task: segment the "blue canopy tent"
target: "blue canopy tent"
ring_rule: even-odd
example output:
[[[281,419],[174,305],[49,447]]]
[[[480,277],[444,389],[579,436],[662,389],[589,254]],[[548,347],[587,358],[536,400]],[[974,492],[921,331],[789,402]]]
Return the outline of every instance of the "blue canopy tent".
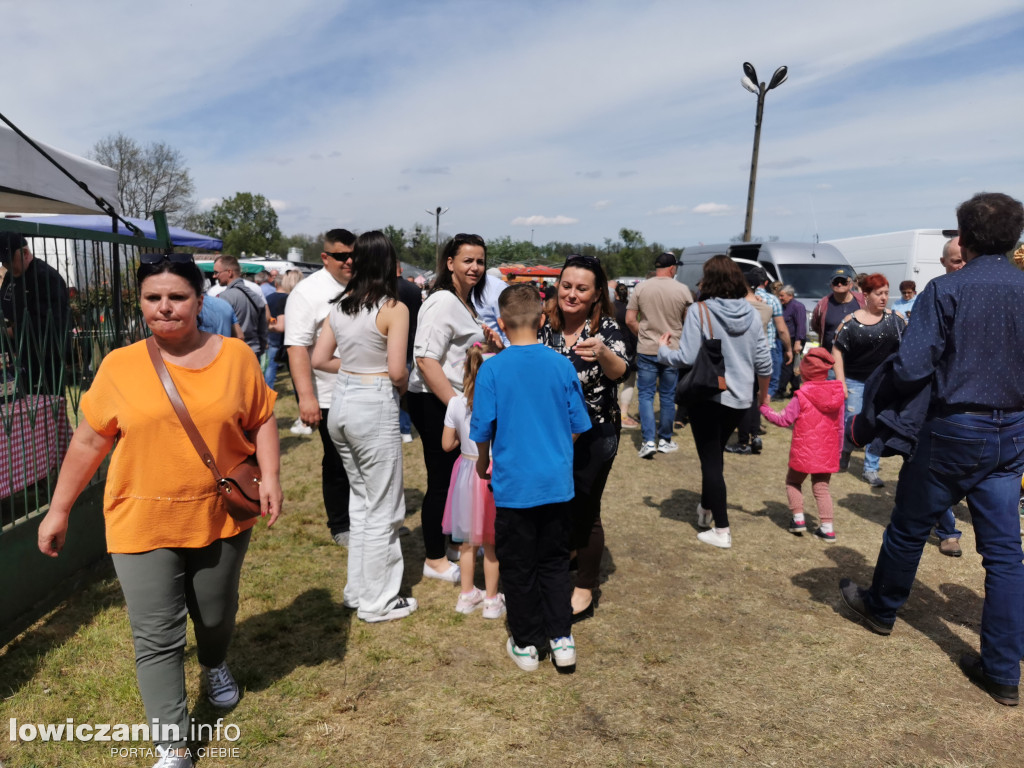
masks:
[[[76,228],[108,233],[112,231],[112,218],[104,215],[47,215],[43,216],[18,216],[19,221]],[[171,243],[176,246],[218,251],[224,246],[222,240],[173,226],[169,228]],[[153,221],[134,218],[125,218],[141,230],[142,236],[148,239],[156,240],[156,229]],[[120,234],[131,234],[122,230]]]

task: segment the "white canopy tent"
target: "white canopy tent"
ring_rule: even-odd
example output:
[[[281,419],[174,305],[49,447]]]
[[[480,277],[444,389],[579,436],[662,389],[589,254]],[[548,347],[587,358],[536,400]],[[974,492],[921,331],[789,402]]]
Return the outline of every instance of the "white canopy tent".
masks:
[[[101,211],[91,197],[16,133],[4,125],[0,125],[0,212],[35,213],[95,214]],[[110,168],[37,142],[49,154],[79,181],[84,182],[95,195],[104,199],[118,212],[117,172]]]

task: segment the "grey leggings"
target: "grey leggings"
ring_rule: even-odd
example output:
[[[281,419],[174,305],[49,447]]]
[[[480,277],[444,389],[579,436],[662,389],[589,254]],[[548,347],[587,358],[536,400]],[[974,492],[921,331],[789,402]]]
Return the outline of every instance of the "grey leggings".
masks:
[[[138,683],[149,723],[159,717],[159,724],[178,725],[179,739],[153,738],[154,742],[176,748],[185,746],[188,734],[188,717],[184,672],[187,615],[192,617],[196,636],[198,661],[205,667],[216,667],[224,661],[233,631],[238,602],[239,576],[251,535],[251,529],[230,538],[216,541],[203,548],[165,548],[137,554],[113,554],[112,559],[127,604],[134,642]]]

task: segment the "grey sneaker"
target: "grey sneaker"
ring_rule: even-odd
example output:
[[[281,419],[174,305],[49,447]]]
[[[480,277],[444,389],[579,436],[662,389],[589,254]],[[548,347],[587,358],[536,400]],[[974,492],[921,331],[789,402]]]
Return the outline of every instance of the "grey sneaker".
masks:
[[[387,605],[387,612],[381,615],[371,617],[362,619],[368,623],[373,623],[390,621],[404,618],[408,616],[417,609],[418,603],[414,598],[396,597]]]
[[[202,667],[207,685],[207,698],[211,705],[218,708],[229,708],[234,706],[238,703],[240,695],[238,686],[225,661],[213,668]]]
[[[864,595],[868,592],[846,577],[839,581],[839,589],[844,603],[869,629],[881,635],[890,635],[893,629],[893,625],[884,623],[875,617],[867,608],[864,602]]]
[[[654,455],[658,449],[656,444],[652,441],[642,444],[638,452],[638,457],[642,459],[648,458]]]
[[[338,546],[348,547],[350,535],[348,531],[333,534],[332,538]]]
[[[674,441],[662,439],[658,442],[657,451],[661,453],[670,453],[678,450],[678,445]]]
[[[877,472],[873,471],[865,471],[862,475],[862,479],[874,488],[880,488],[885,487],[885,483],[879,476]]]
[[[178,755],[175,748],[165,747],[156,744],[155,751],[160,759],[154,764],[152,768],[193,768],[194,763],[191,757],[187,755],[183,756]]]

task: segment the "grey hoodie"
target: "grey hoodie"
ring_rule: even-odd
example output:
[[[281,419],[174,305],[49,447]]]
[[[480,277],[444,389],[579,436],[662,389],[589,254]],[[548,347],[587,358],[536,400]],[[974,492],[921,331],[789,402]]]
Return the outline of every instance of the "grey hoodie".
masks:
[[[704,301],[711,315],[711,328],[714,338],[720,339],[724,359],[727,390],[710,398],[725,406],[736,409],[746,409],[752,405],[755,373],[760,376],[770,376],[772,371],[771,355],[759,314],[746,299],[726,299],[712,298]],[[679,350],[672,350],[666,346],[661,346],[657,357],[658,363],[677,367],[692,366],[702,342],[700,325],[701,315],[698,303],[689,306],[683,326]],[[709,335],[705,327],[704,336]]]

